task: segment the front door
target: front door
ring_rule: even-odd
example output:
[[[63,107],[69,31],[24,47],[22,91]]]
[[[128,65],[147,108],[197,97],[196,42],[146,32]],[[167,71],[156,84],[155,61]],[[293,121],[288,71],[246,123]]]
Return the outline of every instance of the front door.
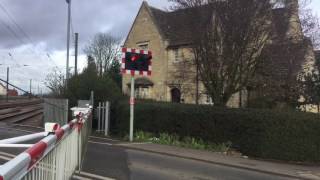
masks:
[[[171,91],[171,98],[172,102],[176,103],[180,103],[181,101],[181,93],[179,89],[177,88],[173,88]]]

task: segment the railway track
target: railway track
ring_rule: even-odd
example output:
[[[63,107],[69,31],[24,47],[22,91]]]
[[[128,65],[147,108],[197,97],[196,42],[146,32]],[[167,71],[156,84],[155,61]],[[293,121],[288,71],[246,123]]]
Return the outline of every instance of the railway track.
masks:
[[[1,102],[0,105],[0,122],[8,123],[13,124],[11,123],[20,124],[28,124],[28,122],[32,122],[32,124],[35,124],[35,118],[36,120],[36,124],[42,125],[43,109],[43,100],[37,99],[35,100],[20,100],[18,101],[5,103]]]
[[[32,100],[19,100],[11,102],[0,102],[0,110],[11,108],[18,107],[22,107],[30,105],[34,105],[38,104],[43,103],[43,100],[39,99],[36,99]]]

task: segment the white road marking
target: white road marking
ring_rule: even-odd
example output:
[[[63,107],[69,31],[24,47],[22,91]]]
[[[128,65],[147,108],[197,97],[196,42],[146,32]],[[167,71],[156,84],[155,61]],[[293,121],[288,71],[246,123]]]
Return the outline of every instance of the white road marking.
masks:
[[[83,177],[76,175],[71,176],[75,179],[82,180],[91,180],[91,179]]]
[[[87,172],[81,171],[79,174],[79,171],[76,171],[77,174],[80,175],[82,174],[89,177],[94,178],[101,180],[116,180],[112,178],[111,178],[98,175],[89,173]]]
[[[105,145],[112,146],[114,144],[109,143],[105,143],[92,141],[87,141],[90,143],[96,144]]]
[[[152,142],[142,142],[138,143],[139,142],[135,143],[125,143],[115,144],[118,145],[122,146],[125,145],[139,145],[148,144],[152,144]]]
[[[103,142],[89,141],[88,142],[90,143],[103,145],[114,146],[120,146],[135,145],[139,145],[148,144],[152,144],[152,142],[142,142],[138,143],[140,142],[134,143],[124,143],[114,144]]]
[[[113,141],[118,141],[120,140],[115,140],[113,139],[100,137],[94,136],[88,136],[91,138],[99,139]]]

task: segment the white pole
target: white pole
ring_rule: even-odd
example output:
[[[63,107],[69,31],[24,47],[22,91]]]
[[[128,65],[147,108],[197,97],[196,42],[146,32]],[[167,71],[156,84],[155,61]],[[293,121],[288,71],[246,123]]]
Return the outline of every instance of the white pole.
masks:
[[[13,144],[22,142],[27,141],[33,140],[35,139],[44,137],[48,135],[48,132],[41,132],[39,133],[38,133],[27,135],[17,137],[6,139],[0,140],[0,144]]]
[[[28,148],[33,146],[35,144],[0,144],[0,147],[3,148]]]
[[[64,109],[65,112],[64,113],[65,117],[64,115],[64,120],[62,124],[61,122],[61,126],[63,124],[66,124],[68,123],[68,119],[69,105],[69,101],[67,98],[65,101],[65,111]]]
[[[108,136],[109,134],[109,120],[110,122],[109,118],[110,104],[107,100],[106,104],[105,109],[106,107],[105,111],[106,109],[105,114],[105,136]]]
[[[134,76],[132,76],[131,79],[131,89],[130,104],[130,135],[129,139],[131,143],[133,140],[133,134],[134,118],[134,100],[135,102],[134,93],[134,85],[135,87],[134,82],[135,84]]]
[[[101,117],[101,102],[99,102],[98,111],[98,131],[102,130],[100,129]]]
[[[105,123],[105,104],[103,101],[102,106],[102,110],[101,114],[102,112],[101,125],[101,130],[102,132],[105,126],[104,121]]]

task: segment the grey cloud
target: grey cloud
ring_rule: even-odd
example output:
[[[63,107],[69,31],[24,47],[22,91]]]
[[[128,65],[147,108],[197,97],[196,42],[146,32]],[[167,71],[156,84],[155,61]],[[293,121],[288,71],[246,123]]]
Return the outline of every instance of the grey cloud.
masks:
[[[0,0],[0,2],[10,13],[32,40],[33,45],[26,49],[21,48],[30,43],[14,25],[0,7],[0,64],[7,64],[0,66],[0,78],[6,78],[5,65],[12,66],[10,81],[14,84],[28,90],[29,79],[33,79],[35,85],[38,84],[44,89],[43,81],[54,65],[45,55],[49,52],[57,64],[62,68],[62,73],[64,67],[60,65],[65,63],[65,56],[61,56],[65,53],[66,44],[67,6],[65,0]],[[72,16],[74,30],[80,34],[79,45],[81,51],[89,39],[97,33],[106,30],[122,39],[126,36],[143,0],[72,0]],[[153,6],[160,8],[167,7],[167,0],[149,0],[148,3]],[[7,25],[14,29],[20,40],[17,39],[8,29]],[[21,67],[15,64],[27,64],[32,66],[25,67]],[[9,51],[13,55],[14,60],[8,56]],[[69,65],[72,66],[72,59]],[[39,44],[42,44],[40,49]]]
[[[0,1],[11,13],[14,17],[19,25],[25,30],[35,43],[42,42],[46,42],[49,50],[62,50],[65,48],[67,15],[67,5],[65,0],[7,0],[5,1]],[[96,33],[101,31],[106,27],[110,27],[110,32],[118,36],[123,37],[127,34],[129,29],[142,1],[140,0],[72,0],[72,12],[74,31],[80,32],[81,45],[85,43]],[[0,22],[0,47],[7,48],[11,48],[16,46],[20,46],[22,42],[18,41]],[[163,7],[168,3],[164,0],[154,0],[149,3],[158,7]],[[6,16],[2,10],[0,10],[0,20],[13,27],[13,25]],[[24,37],[18,32],[20,39]],[[28,42],[25,38],[23,41]]]

